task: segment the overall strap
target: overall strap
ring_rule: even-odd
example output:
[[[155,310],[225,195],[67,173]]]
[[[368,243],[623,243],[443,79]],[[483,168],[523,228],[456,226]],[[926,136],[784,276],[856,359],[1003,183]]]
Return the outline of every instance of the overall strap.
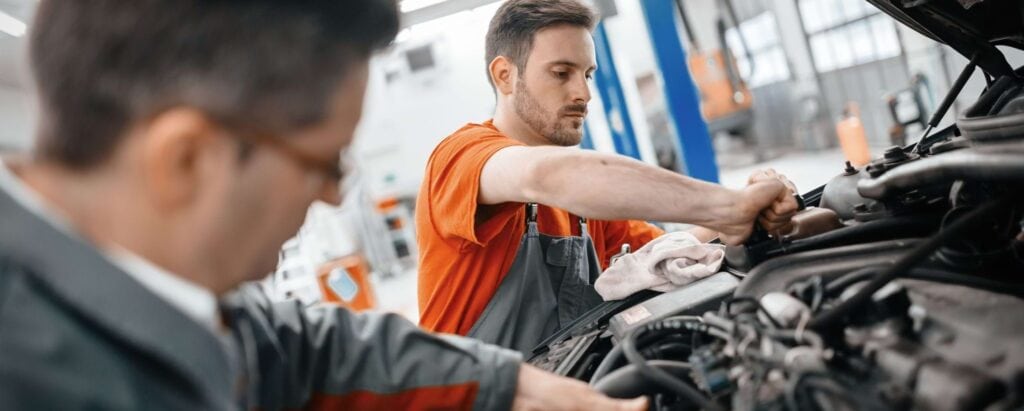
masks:
[[[536,223],[538,215],[538,203],[526,203],[526,223]]]
[[[577,216],[578,220],[579,230],[579,235],[582,237],[589,237],[588,226],[588,222],[587,218],[581,216]]]

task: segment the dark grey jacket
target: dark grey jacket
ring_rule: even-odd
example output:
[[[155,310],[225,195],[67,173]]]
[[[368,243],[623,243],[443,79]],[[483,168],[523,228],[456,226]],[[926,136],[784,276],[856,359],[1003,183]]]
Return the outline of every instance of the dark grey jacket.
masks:
[[[222,310],[233,335],[218,337],[160,299],[113,265],[85,241],[67,236],[16,203],[7,193],[0,189],[0,410],[93,410],[186,409],[191,410],[257,408],[270,410],[305,406],[384,409],[433,407],[440,408],[508,409],[513,397],[520,359],[516,353],[462,338],[430,335],[395,315],[358,315],[336,308],[305,309],[294,302],[271,304],[255,285],[246,286],[223,300]]]

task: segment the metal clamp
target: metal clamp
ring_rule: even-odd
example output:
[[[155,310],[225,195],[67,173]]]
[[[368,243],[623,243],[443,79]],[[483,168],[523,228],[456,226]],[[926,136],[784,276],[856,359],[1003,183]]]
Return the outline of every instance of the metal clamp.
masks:
[[[614,264],[619,259],[631,253],[631,245],[627,243],[622,245],[619,253],[612,256],[610,260],[610,264]]]

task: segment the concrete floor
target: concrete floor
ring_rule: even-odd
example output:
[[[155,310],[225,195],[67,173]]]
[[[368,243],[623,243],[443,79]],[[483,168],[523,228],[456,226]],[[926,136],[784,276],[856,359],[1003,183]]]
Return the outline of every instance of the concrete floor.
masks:
[[[738,188],[745,186],[748,176],[756,170],[764,168],[773,168],[793,181],[801,192],[806,192],[826,183],[833,177],[841,173],[844,167],[844,158],[842,152],[837,149],[817,152],[799,152],[786,155],[758,164],[720,171],[721,183],[727,187]],[[380,310],[399,313],[415,322],[418,318],[417,293],[417,279],[416,270],[412,270],[388,279],[374,279]]]

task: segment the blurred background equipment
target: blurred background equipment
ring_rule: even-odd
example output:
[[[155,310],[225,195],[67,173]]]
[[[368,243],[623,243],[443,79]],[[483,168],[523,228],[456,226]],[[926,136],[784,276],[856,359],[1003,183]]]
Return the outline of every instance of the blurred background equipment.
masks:
[[[756,148],[753,136],[753,97],[744,79],[752,76],[756,67],[743,32],[735,29],[738,25],[735,11],[731,0],[719,0],[718,7],[726,13],[718,18],[716,25],[719,48],[703,51],[689,21],[684,0],[675,0],[683,27],[689,40],[690,54],[688,65],[692,77],[700,92],[701,113],[708,124],[708,131],[713,137],[724,132],[726,138],[734,136],[743,140],[746,149]],[[730,34],[742,48],[741,52],[749,63],[746,67],[748,71],[743,77],[739,72],[734,52],[726,38]],[[755,154],[761,152],[754,149]]]
[[[860,110],[858,106],[855,102],[849,102],[843,112],[842,119],[837,123],[836,130],[841,147],[846,158],[852,165],[859,167],[866,165],[871,159],[871,155],[869,150],[867,137],[862,123],[860,117]]]
[[[322,265],[315,274],[323,298],[323,302],[341,305],[356,311],[362,311],[372,309],[377,307],[376,297],[371,284],[369,268],[365,260],[359,255],[352,255],[330,261]]]
[[[402,281],[414,276],[417,259],[415,238],[409,206],[397,198],[386,198],[374,201],[363,187],[358,169],[353,174],[353,186],[340,208],[316,202],[309,211],[305,222],[299,233],[282,247],[277,271],[264,283],[276,299],[297,299],[308,305],[325,303],[341,305],[357,311],[377,309],[396,311],[413,319],[417,317],[415,301],[410,301],[404,293],[385,292],[382,299],[378,297],[377,286],[401,286]]]
[[[923,131],[928,125],[927,113],[934,109],[934,103],[931,98],[931,87],[930,83],[925,75],[918,73],[912,77],[910,86],[887,95],[885,100],[889,108],[892,124],[889,130],[891,145],[902,146],[906,144],[908,134]]]

